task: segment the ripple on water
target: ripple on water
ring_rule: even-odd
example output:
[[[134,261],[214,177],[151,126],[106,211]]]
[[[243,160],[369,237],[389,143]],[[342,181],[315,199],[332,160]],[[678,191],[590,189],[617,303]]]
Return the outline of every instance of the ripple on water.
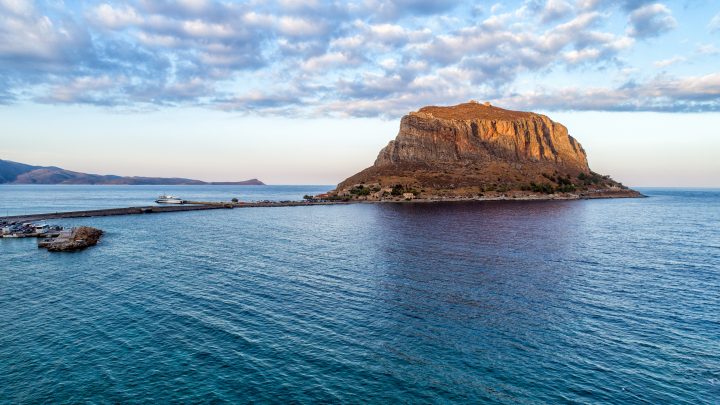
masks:
[[[3,241],[0,287],[0,402],[282,402],[291,398],[302,403],[324,402],[669,403],[716,403],[720,397],[720,226],[720,193],[713,191],[646,190],[651,199],[630,200],[331,206],[196,212],[167,215],[67,220],[66,225],[85,223],[108,231],[100,246],[75,254],[52,254],[34,249],[34,241]],[[50,207],[52,188],[22,189],[21,195],[4,193],[0,200],[14,201],[34,193]],[[89,189],[64,189],[60,202],[67,204]],[[127,188],[126,201],[142,200],[147,189]],[[275,196],[285,196],[293,190],[279,188]],[[193,192],[191,188],[171,191],[181,195]],[[212,196],[217,189],[193,191]]]

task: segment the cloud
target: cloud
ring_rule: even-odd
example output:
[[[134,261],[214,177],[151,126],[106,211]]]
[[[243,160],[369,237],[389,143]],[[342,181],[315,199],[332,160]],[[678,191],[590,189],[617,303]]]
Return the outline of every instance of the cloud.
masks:
[[[644,7],[649,4],[654,2],[656,0],[625,0],[620,2],[623,6],[625,10],[632,11]]]
[[[244,94],[228,98],[216,100],[218,108],[225,111],[244,112],[251,111],[263,115],[282,115],[286,117],[300,116],[299,112],[296,106],[304,102],[295,92],[295,89],[285,89],[285,91],[280,91],[270,94],[257,90],[251,91]]]
[[[717,13],[711,20],[708,26],[708,29],[713,33],[720,31],[720,13]]]
[[[38,102],[53,104],[87,104],[134,110],[182,105],[193,105],[245,113],[302,116],[333,115],[394,117],[425,104],[449,104],[474,99],[490,99],[529,109],[666,109],[711,111],[717,103],[713,76],[681,77],[670,76],[680,62],[718,52],[713,45],[699,45],[694,56],[659,55],[650,60],[667,75],[648,79],[629,56],[644,40],[664,33],[678,26],[668,6],[646,0],[535,0],[487,5],[481,13],[472,2],[413,0],[302,1],[296,0],[255,1],[189,0],[109,0],[59,7],[50,2],[0,0],[0,103]],[[601,83],[584,84],[584,75],[602,76]],[[593,100],[573,101],[570,96],[597,97]],[[558,83],[581,83],[574,87],[551,87]]]
[[[660,76],[644,82],[627,82],[618,87],[586,87],[540,88],[519,93],[495,92],[490,91],[483,93],[465,91],[456,87],[444,87],[436,86],[441,82],[448,83],[447,78],[436,78],[418,91],[415,97],[411,97],[406,94],[401,94],[376,100],[361,99],[328,104],[327,109],[354,116],[380,116],[395,117],[417,109],[417,96],[438,100],[437,104],[452,104],[473,98],[478,99],[491,100],[494,104],[518,110],[537,110],[540,105],[545,111],[642,111],[665,112],[720,112],[720,73],[708,75],[677,78]]]
[[[126,5],[116,8],[109,4],[105,3],[94,8],[90,14],[90,21],[103,28],[114,29],[122,28],[142,23],[142,19],[135,9]]]
[[[679,56],[676,56],[671,58],[657,61],[654,62],[654,66],[660,68],[665,68],[675,64],[687,61],[687,58]]]
[[[696,53],[700,55],[715,55],[720,54],[720,49],[713,44],[699,44],[696,49]]]
[[[608,9],[618,7],[627,12],[631,12],[644,6],[657,1],[658,0],[578,0],[576,3],[576,7],[580,10],[595,10]]]
[[[293,17],[286,17],[288,16],[280,18],[278,25],[279,32],[292,37],[315,36],[319,35],[325,32],[325,28],[322,22],[312,21],[308,19]]]
[[[505,98],[501,102],[523,108],[541,103],[549,110],[604,111],[645,111],[668,112],[720,112],[720,73],[708,74],[710,75],[675,78],[660,76],[645,82],[628,82],[617,88],[577,88],[545,89]]]
[[[195,19],[197,20],[189,20],[183,21],[181,26],[183,31],[190,37],[209,38],[230,38],[237,34],[234,29],[228,25],[215,23],[208,23],[204,21]]]
[[[84,56],[83,47],[89,46],[90,38],[87,32],[78,24],[71,20],[60,22],[51,19],[41,14],[33,7],[23,2],[16,2],[5,0],[0,5],[0,60],[4,67],[24,67],[32,71],[44,71],[63,68],[62,66]]]
[[[458,3],[452,0],[370,0],[365,2],[366,10],[372,10],[372,15],[373,19],[382,20],[395,19],[410,15],[420,16],[427,15],[431,15],[448,11],[456,7]]]
[[[552,22],[565,17],[569,15],[574,10],[571,4],[564,0],[547,0],[547,1],[541,15],[541,21],[544,23]]]
[[[228,16],[228,13],[233,11],[234,7],[230,4],[223,2],[207,0],[136,0],[137,8],[147,13],[162,15],[172,18],[183,19],[191,19],[200,17],[214,20],[221,19]]]
[[[656,37],[677,27],[677,23],[670,10],[667,6],[659,3],[655,3],[640,7],[631,12],[629,18],[629,35],[638,38],[643,38]]]
[[[340,68],[359,64],[360,60],[355,60],[349,55],[339,52],[335,52],[329,53],[323,55],[310,58],[301,65],[302,70],[314,72],[331,69],[332,68]]]
[[[35,13],[35,8],[33,2],[18,0],[0,0],[0,9],[10,14],[17,16],[29,16]]]
[[[400,45],[412,42],[417,42],[425,40],[431,37],[431,31],[428,29],[422,29],[414,30],[408,29],[396,24],[372,24],[366,25],[359,22],[354,25],[361,30],[371,40],[386,45]]]
[[[83,76],[73,79],[70,83],[53,86],[48,93],[40,101],[56,103],[81,103],[104,104],[115,104],[110,98],[106,97],[109,91],[115,89],[128,79],[125,77],[112,77],[106,75],[98,77]]]

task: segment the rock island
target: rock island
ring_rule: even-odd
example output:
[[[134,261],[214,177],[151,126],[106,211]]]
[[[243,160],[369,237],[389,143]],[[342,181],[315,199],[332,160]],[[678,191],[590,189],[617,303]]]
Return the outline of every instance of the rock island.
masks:
[[[638,197],[643,196],[605,175],[595,173],[589,168],[585,151],[577,140],[569,135],[566,127],[541,114],[502,109],[489,104],[473,101],[448,107],[432,106],[425,107],[402,117],[398,136],[381,150],[374,164],[340,183],[335,190],[318,198],[380,201],[482,199],[560,199]]]

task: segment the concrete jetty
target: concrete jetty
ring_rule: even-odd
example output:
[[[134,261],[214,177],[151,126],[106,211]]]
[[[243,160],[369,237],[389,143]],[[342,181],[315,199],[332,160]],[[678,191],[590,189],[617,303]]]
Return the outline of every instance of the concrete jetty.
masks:
[[[323,201],[290,201],[276,202],[272,201],[258,202],[240,202],[236,203],[228,202],[205,202],[187,201],[186,204],[176,205],[115,208],[92,210],[31,214],[4,217],[0,217],[0,221],[7,222],[23,222],[40,221],[52,219],[82,218],[112,216],[164,213],[221,209],[245,208],[260,207],[285,207],[319,205],[330,205],[347,204],[347,202]]]

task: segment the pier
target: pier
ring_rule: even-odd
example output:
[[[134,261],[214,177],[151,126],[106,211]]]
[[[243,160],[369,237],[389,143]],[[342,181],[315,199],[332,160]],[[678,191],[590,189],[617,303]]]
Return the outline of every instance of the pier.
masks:
[[[320,205],[329,205],[348,204],[348,202],[324,201],[288,201],[276,202],[272,201],[258,202],[208,202],[186,201],[186,204],[155,206],[117,208],[61,212],[19,215],[14,216],[0,217],[0,222],[23,222],[42,221],[52,219],[83,218],[111,216],[149,214],[179,212],[221,209],[247,208],[260,207],[286,207]]]

